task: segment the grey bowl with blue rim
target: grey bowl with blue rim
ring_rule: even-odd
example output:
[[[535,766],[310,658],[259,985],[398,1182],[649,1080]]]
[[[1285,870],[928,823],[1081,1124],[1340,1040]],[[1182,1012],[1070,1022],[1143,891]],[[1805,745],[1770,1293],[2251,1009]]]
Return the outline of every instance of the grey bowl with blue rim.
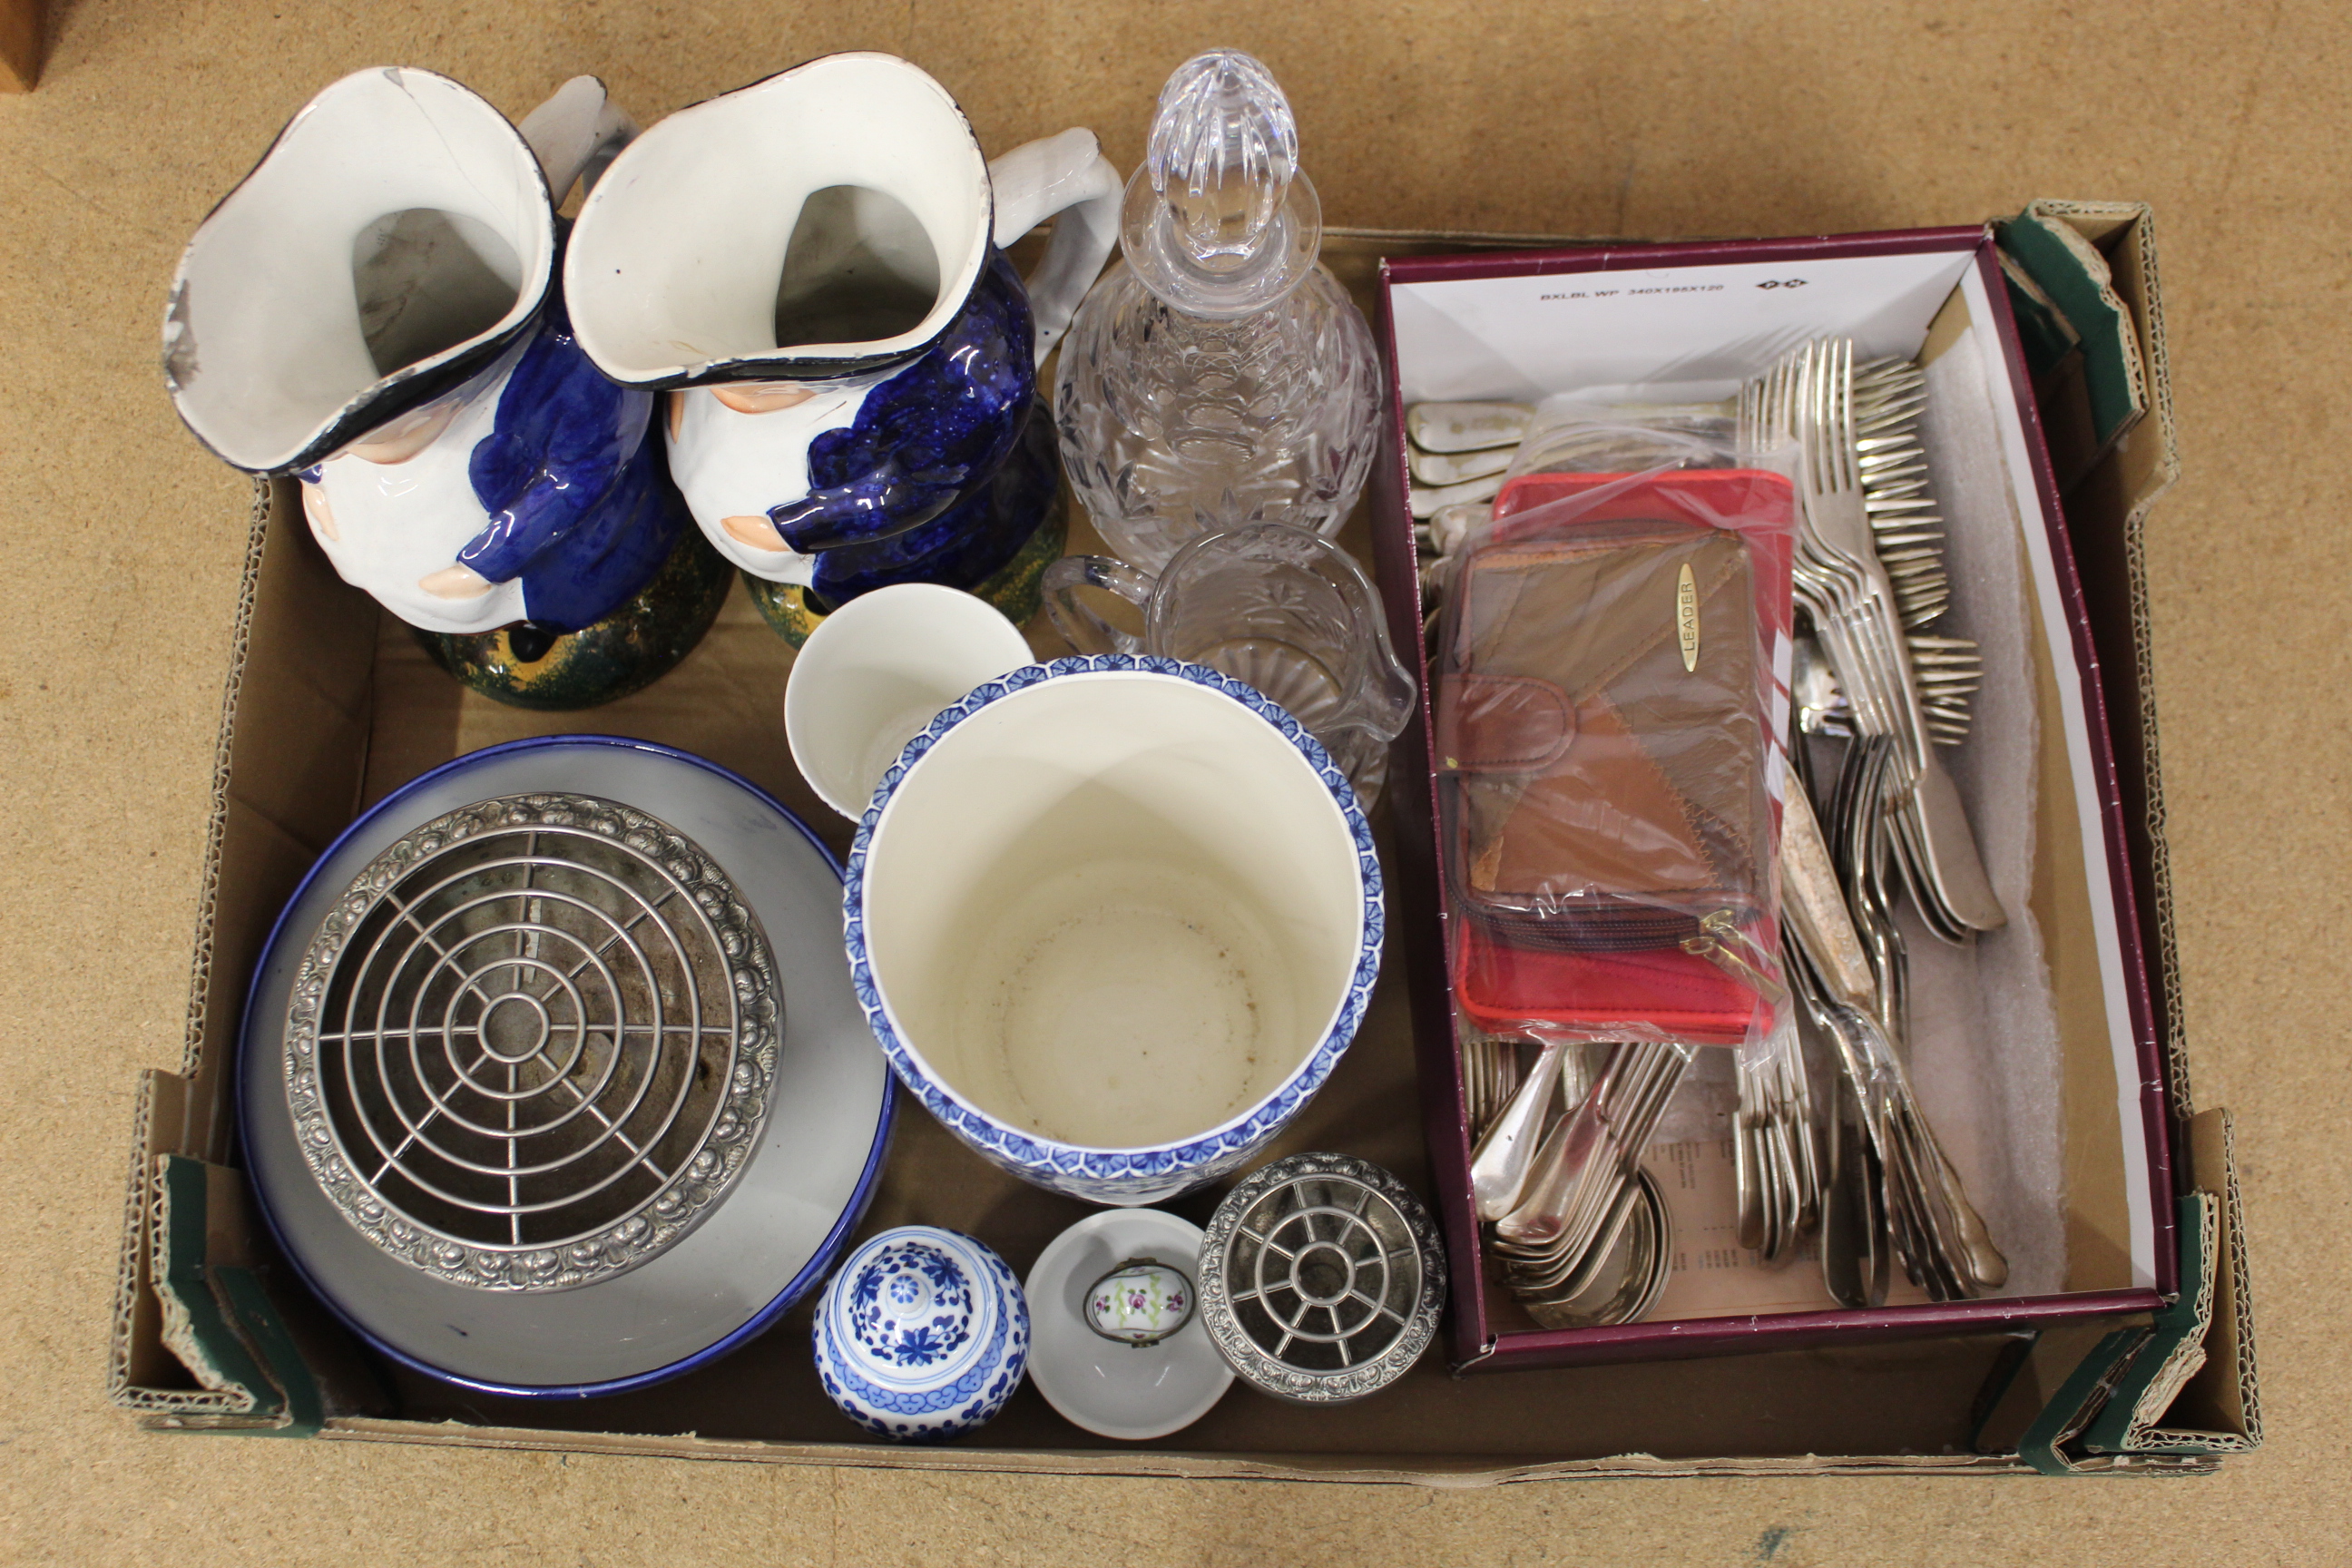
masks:
[[[643,1388],[707,1364],[767,1330],[824,1279],[842,1254],[877,1185],[893,1118],[888,1072],[875,1054],[837,941],[841,869],[807,828],[762,791],[709,762],[667,747],[614,736],[568,735],[516,742],[467,754],[411,782],[369,810],[327,850],[290,900],[265,947],[247,1005],[237,1070],[242,1147],[259,1207],[280,1245],[311,1289],[367,1343],[402,1364],[463,1387],[520,1396],[573,1397]],[[293,983],[307,947],[355,875],[413,831],[473,802],[536,792],[579,794],[632,806],[677,829],[722,868],[772,946],[783,1023],[769,1114],[752,1151],[724,1195],[682,1239],[629,1270],[570,1288],[543,1291],[478,1289],[416,1268],[380,1247],[331,1200],[300,1152],[289,1104],[285,1044]]]

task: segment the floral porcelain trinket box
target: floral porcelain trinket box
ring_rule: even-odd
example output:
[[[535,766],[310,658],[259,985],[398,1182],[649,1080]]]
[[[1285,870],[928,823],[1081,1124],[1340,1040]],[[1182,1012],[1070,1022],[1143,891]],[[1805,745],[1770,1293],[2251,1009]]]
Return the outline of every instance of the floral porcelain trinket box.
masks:
[[[829,1284],[817,1313],[814,1340],[816,1366],[825,1393],[845,1415],[879,1436],[905,1442],[951,1438],[995,1417],[1022,1381],[1029,1352],[1030,1318],[1021,1284],[1009,1267],[988,1247],[959,1233],[929,1226],[904,1226],[874,1236],[854,1253]]]
[[[1087,1327],[1104,1339],[1143,1349],[1159,1343],[1181,1330],[1192,1317],[1193,1290],[1190,1279],[1178,1268],[1149,1257],[1128,1258],[1099,1279],[1087,1291],[1085,1309]]]
[[[1034,1316],[1029,1378],[1054,1410],[1082,1430],[1126,1443],[1168,1437],[1199,1420],[1223,1399],[1236,1375],[1207,1334],[1195,1308],[1201,1229],[1178,1215],[1153,1208],[1110,1208],[1096,1212],[1066,1229],[1042,1250],[1024,1282]]]

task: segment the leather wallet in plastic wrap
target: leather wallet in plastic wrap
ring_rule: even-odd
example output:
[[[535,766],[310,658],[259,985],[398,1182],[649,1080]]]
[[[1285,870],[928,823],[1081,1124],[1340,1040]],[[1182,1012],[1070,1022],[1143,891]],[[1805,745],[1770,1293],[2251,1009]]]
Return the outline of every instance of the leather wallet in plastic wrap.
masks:
[[[1780,476],[1740,469],[1641,475],[1537,475],[1516,480],[1497,504],[1497,521],[1463,559],[1447,608],[1436,714],[1449,879],[1456,914],[1454,985],[1463,1008],[1486,1030],[1736,1044],[1768,1026],[1778,996],[1776,664],[1786,664],[1792,490]]]

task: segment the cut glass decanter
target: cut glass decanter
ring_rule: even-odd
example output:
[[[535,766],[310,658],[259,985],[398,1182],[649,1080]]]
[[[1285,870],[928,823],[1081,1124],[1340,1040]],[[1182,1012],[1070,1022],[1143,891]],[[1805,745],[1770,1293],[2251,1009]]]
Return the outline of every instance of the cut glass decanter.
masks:
[[[1126,187],[1119,261],[1083,301],[1062,348],[1055,408],[1066,470],[1104,539],[1130,564],[1156,572],[1186,540],[1211,530],[1270,520],[1335,534],[1360,497],[1378,443],[1380,382],[1371,334],[1360,310],[1319,260],[1320,204],[1297,162],[1297,129],[1286,98],[1263,63],[1237,51],[1210,51],[1183,64],[1163,88],[1145,161]]]

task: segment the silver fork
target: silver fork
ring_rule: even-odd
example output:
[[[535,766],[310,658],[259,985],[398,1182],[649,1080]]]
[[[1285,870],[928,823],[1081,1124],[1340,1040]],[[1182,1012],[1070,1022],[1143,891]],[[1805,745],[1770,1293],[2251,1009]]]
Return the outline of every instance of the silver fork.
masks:
[[[1862,489],[1855,430],[1851,340],[1825,340],[1801,348],[1743,390],[1739,404],[1742,421],[1759,448],[1793,440],[1798,447],[1803,500],[1796,574],[1797,590],[1844,686],[1859,731],[1896,735],[1904,742],[1905,808],[1896,827],[1906,875],[1937,934],[1961,940],[1969,931],[1995,929],[2006,920],[1988,883],[1957,791],[1934,752],[1935,725],[1921,707],[1897,595],[1880,562]]]
[[[1894,1039],[1901,1032],[1884,1024],[1888,998],[1843,955],[1870,942],[1854,920],[1863,900],[1851,906],[1824,877],[1795,875],[1784,879],[1784,934],[1792,988],[1834,1047],[1859,1106],[1860,1119],[1874,1157],[1873,1173],[1878,1184],[1878,1216],[1909,1274],[1940,1300],[1972,1296],[2004,1284],[2008,1267],[1965,1194],[1964,1184],[1917,1105]],[[1856,740],[1848,772],[1874,773],[1888,741]],[[1802,784],[1791,780],[1790,797],[1802,801]],[[1852,826],[1832,821],[1832,835]]]
[[[1811,349],[1808,418],[1799,426],[1810,530],[1860,579],[1862,590],[1845,607],[1850,646],[1887,722],[1882,728],[1904,740],[1909,801],[1898,841],[1912,858],[1915,887],[1949,921],[1932,922],[1979,931],[1996,929],[2007,919],[1989,883],[1956,787],[1935,753],[1930,727],[1920,705],[1895,590],[1876,555],[1874,536],[1864,501],[1853,427],[1852,342],[1842,338]]]
[[[1767,1262],[1775,1261],[1812,1229],[1820,1213],[1821,1162],[1816,1143],[1811,1090],[1792,1011],[1785,1011],[1769,1035],[1735,1049],[1735,1069],[1738,1100],[1733,1125],[1736,1188],[1739,1198],[1739,1241]]]

